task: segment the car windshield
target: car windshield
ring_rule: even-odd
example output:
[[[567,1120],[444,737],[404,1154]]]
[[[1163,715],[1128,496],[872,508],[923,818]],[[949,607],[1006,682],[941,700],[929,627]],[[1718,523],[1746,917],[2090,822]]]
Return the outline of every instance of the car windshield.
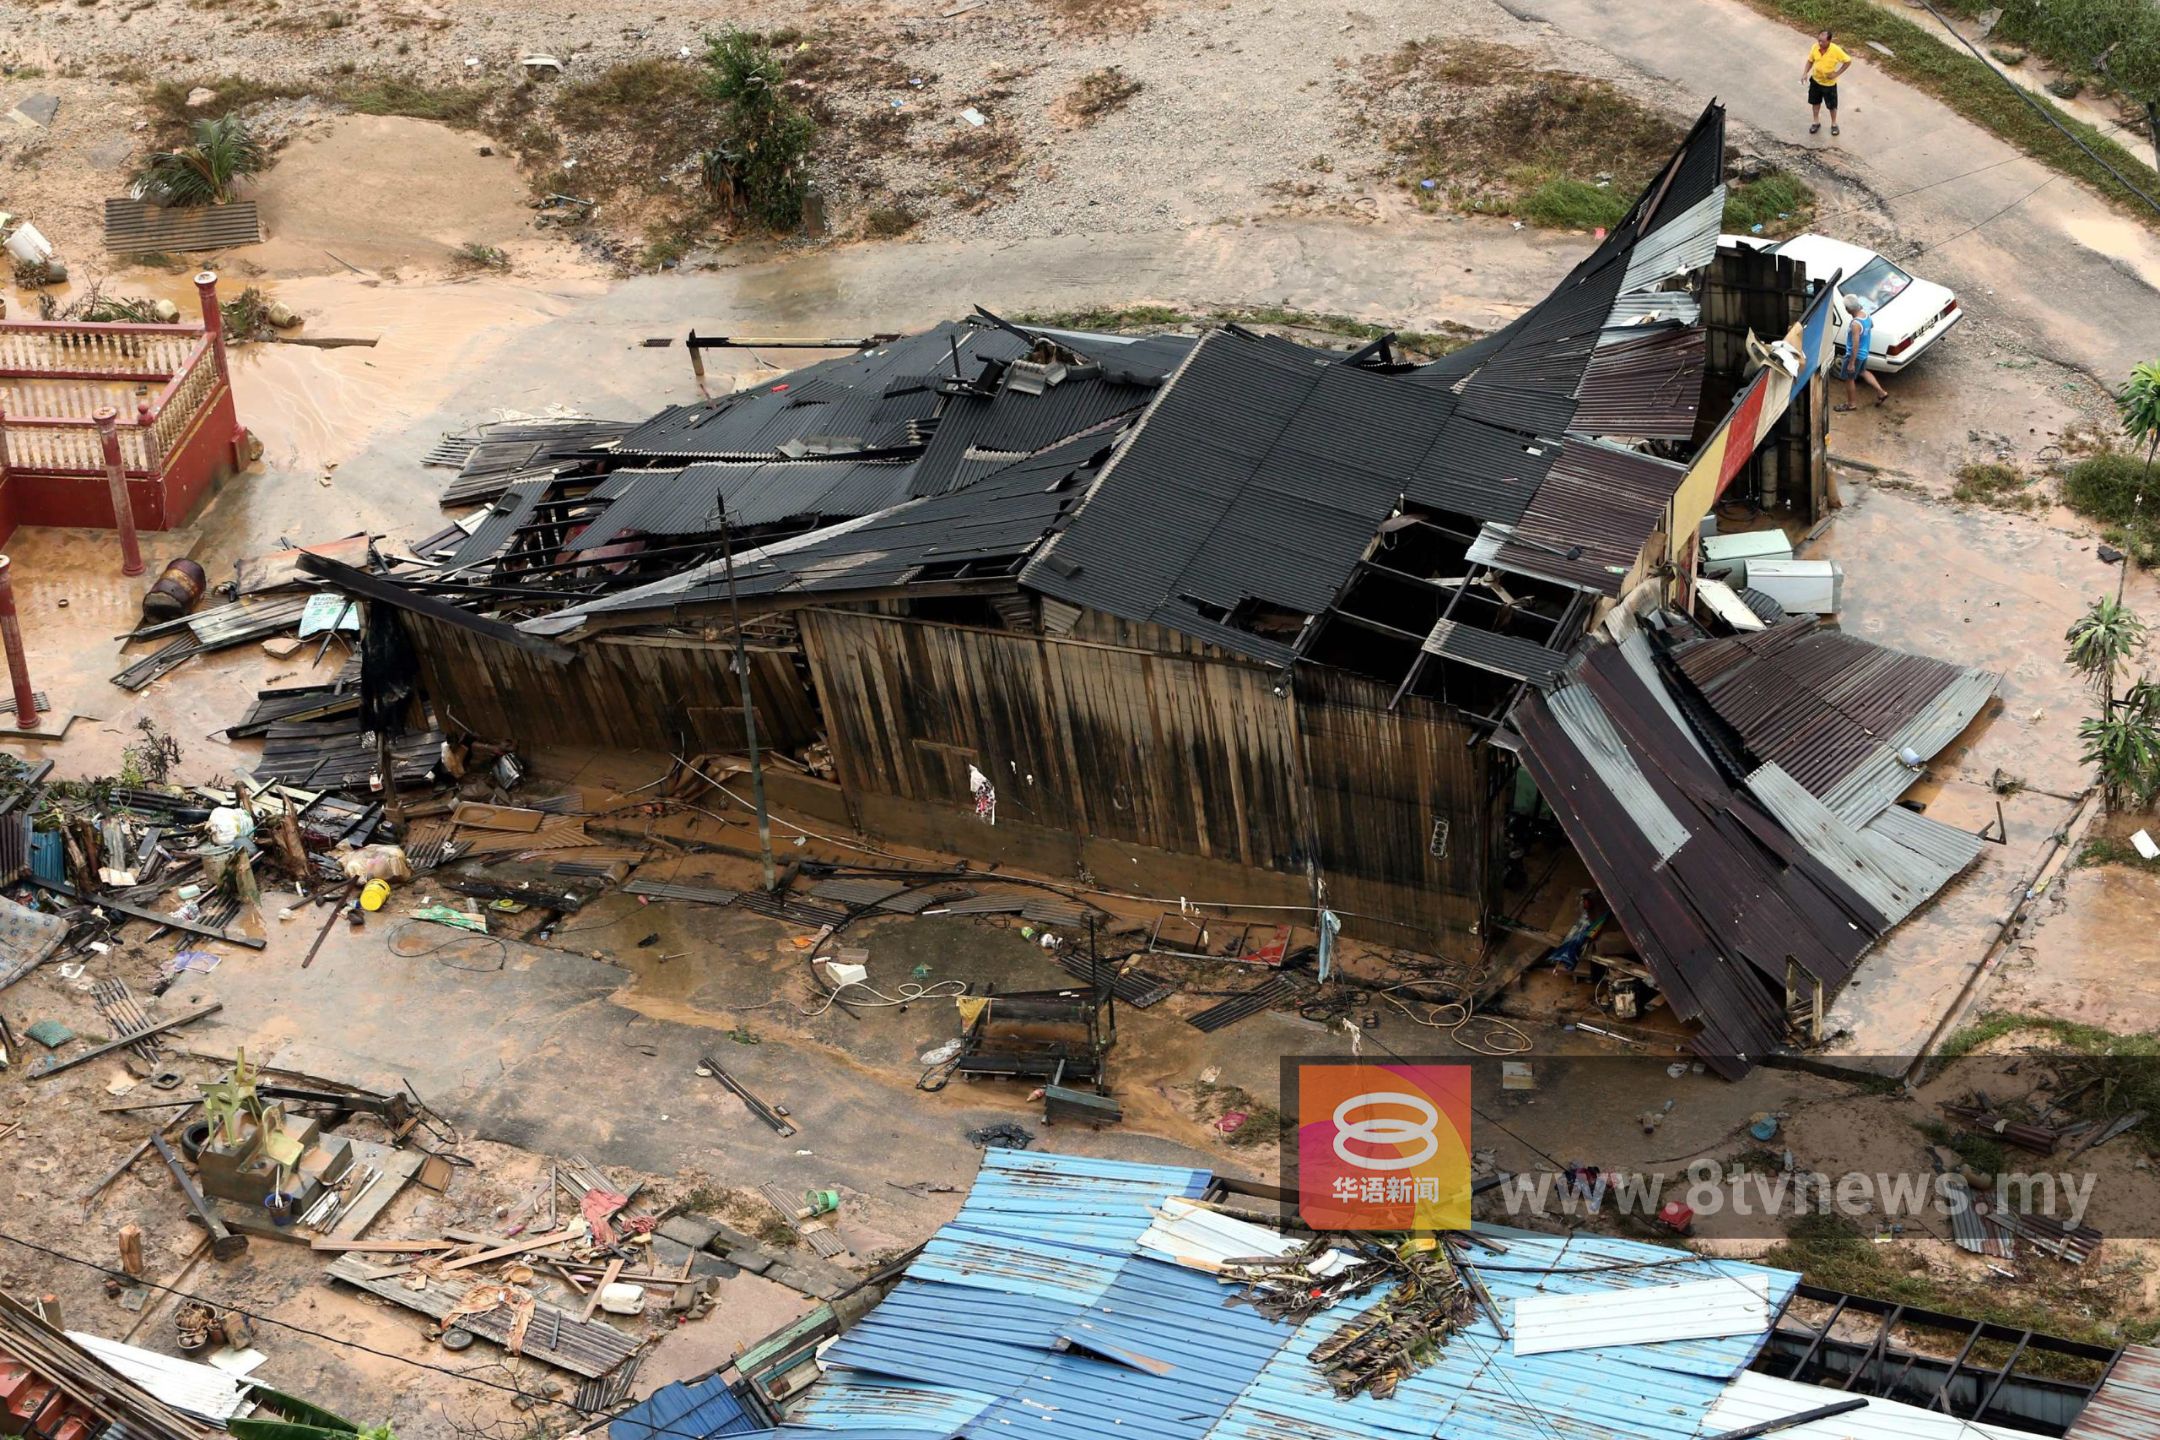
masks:
[[[1842,282],[1839,288],[1847,302],[1859,301],[1864,303],[1870,313],[1879,312],[1885,304],[1903,292],[1911,283],[1912,277],[1885,259],[1877,257],[1864,266],[1852,277]]]

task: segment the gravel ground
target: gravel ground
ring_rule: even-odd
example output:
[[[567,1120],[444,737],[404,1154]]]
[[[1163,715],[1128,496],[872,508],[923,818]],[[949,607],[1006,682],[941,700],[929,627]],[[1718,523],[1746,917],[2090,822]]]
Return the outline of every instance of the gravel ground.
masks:
[[[834,233],[854,235],[872,208],[905,209],[920,235],[1000,242],[1043,234],[1145,232],[1283,211],[1382,218],[1403,207],[1384,173],[1389,138],[1412,119],[1401,97],[1377,100],[1366,79],[1375,62],[1413,39],[1496,40],[1522,47],[1541,62],[1629,79],[1577,44],[1559,45],[1489,0],[1443,0],[1356,10],[1314,0],[992,0],[947,17],[966,0],[915,0],[883,5],[692,4],[660,16],[623,3],[308,3],[304,0],[17,0],[0,35],[0,65],[21,70],[0,95],[35,90],[37,76],[108,88],[119,105],[150,81],[243,74],[276,84],[333,86],[357,76],[398,75],[433,85],[516,83],[521,57],[548,53],[565,63],[564,84],[626,60],[694,53],[701,36],[729,24],[790,33],[813,99],[835,119],[819,169]],[[1102,115],[1081,117],[1071,103],[1083,76],[1111,68],[1136,92]],[[960,116],[970,106],[987,118],[978,128]]]

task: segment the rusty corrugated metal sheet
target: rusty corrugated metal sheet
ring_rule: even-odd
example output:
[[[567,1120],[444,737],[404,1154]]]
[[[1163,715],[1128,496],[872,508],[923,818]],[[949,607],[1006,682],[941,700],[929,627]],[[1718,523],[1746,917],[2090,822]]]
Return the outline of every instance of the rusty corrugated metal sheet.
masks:
[[[201,251],[261,243],[263,235],[255,201],[237,201],[225,205],[178,208],[159,207],[141,200],[122,197],[105,200],[104,241],[106,250],[126,254],[166,251]]]
[[[1842,632],[1824,630],[1809,618],[1772,626],[1762,632],[1684,643],[1673,650],[1675,662],[1718,716],[1733,728],[1759,761],[1777,764],[1817,797],[1829,799],[1847,778],[1869,766],[1887,776],[1888,793],[1877,802],[1834,805],[1849,822],[1863,823],[1904,788],[1896,750],[1909,743],[1925,757],[1949,742],[1991,695],[1998,677],[1925,656],[1890,649]],[[1869,797],[1882,795],[1883,785],[1863,786]],[[1957,702],[1943,709],[1935,704],[1948,694]]]
[[[1693,436],[1701,406],[1706,350],[1706,332],[1697,325],[1672,325],[1602,346],[1594,353],[1578,395],[1574,429],[1590,435],[1686,440]]]
[[[2097,1391],[2065,1435],[2064,1440],[2160,1440],[2160,1347],[2145,1345],[2126,1345]]]
[[[1664,860],[1608,777],[1612,758],[1588,756],[1544,695],[1529,695],[1511,715],[1523,739],[1522,758],[1630,939],[1649,965],[1677,1015],[1701,1024],[1696,1047],[1725,1073],[1739,1073],[1785,1042],[1784,992],[1789,959],[1834,991],[1889,920],[1778,825],[1689,740],[1675,710],[1662,703],[1642,671],[1613,647],[1589,651],[1577,672],[1623,746],[1633,768],[1688,835]]]
[[[1518,573],[1542,577],[1607,595],[1617,595],[1634,569],[1645,544],[1658,529],[1684,471],[1679,465],[1606,443],[1572,437],[1565,442],[1515,526],[1488,525],[1469,557]],[[1571,560],[1566,553],[1579,547],[1582,553]]]
[[[31,855],[32,816],[25,810],[0,817],[0,886],[10,885],[30,874]]]

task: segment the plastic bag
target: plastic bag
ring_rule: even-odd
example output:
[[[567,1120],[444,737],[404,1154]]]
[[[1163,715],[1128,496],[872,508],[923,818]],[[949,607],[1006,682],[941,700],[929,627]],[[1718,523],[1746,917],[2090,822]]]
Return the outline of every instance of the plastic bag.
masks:
[[[393,881],[409,879],[413,873],[404,851],[398,845],[377,843],[346,853],[339,857],[339,864],[348,878],[361,881],[376,880]]]
[[[253,834],[255,828],[254,817],[248,812],[234,807],[218,807],[211,811],[208,823],[209,836],[214,844],[221,847],[232,847]]]

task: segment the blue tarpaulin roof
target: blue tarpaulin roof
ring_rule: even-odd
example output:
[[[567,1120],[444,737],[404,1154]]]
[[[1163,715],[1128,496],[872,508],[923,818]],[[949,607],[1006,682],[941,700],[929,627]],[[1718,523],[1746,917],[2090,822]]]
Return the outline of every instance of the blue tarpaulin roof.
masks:
[[[1209,1181],[1205,1171],[993,1149],[958,1216],[938,1233],[891,1295],[825,1353],[829,1373],[793,1408],[783,1433],[842,1432],[848,1440],[1023,1434],[1045,1440],[1324,1440],[1604,1440],[1698,1440],[1710,1405],[1759,1350],[1765,1334],[1600,1347],[1522,1357],[1483,1313],[1388,1399],[1338,1398],[1308,1355],[1323,1339],[1385,1297],[1385,1289],[1324,1311],[1299,1325],[1230,1304],[1233,1288],[1140,1248],[1140,1236],[1169,1197],[1199,1197]],[[1508,1249],[1478,1270],[1506,1318],[1520,1298],[1647,1288],[1728,1274],[1766,1283],[1773,1314],[1794,1291],[1798,1276],[1610,1236],[1553,1235],[1495,1230]]]

